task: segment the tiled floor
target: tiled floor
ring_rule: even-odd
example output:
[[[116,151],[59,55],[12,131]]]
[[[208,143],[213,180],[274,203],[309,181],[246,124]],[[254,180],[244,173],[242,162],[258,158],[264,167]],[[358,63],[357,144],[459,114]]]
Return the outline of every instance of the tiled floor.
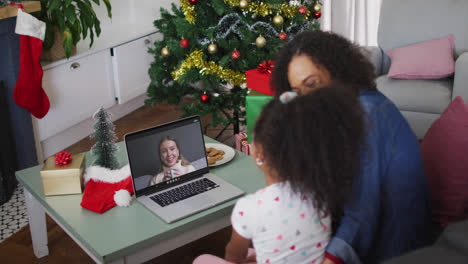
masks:
[[[28,218],[26,210],[24,195],[22,186],[18,185],[9,201],[0,206],[0,243],[15,233],[28,224]]]

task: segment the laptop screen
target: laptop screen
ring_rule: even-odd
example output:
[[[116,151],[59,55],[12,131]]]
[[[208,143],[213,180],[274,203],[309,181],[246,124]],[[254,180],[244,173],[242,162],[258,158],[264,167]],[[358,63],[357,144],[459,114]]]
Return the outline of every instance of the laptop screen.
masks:
[[[144,194],[160,190],[192,179],[208,172],[208,168],[203,136],[199,117],[191,117],[170,123],[136,132],[126,135],[125,140],[127,151],[135,192],[137,197]]]

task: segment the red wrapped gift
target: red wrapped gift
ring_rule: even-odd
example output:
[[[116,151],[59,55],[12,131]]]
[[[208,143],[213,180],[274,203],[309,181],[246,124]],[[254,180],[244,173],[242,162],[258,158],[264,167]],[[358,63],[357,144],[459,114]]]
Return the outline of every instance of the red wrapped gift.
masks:
[[[247,88],[255,90],[264,94],[271,95],[275,93],[270,86],[270,80],[272,71],[274,67],[273,62],[269,60],[268,62],[264,62],[257,67],[259,68],[246,71]]]
[[[242,148],[242,152],[248,155],[250,155],[250,152],[251,144],[248,143],[247,140],[243,140],[245,141],[242,141],[241,145],[242,144],[241,150]]]

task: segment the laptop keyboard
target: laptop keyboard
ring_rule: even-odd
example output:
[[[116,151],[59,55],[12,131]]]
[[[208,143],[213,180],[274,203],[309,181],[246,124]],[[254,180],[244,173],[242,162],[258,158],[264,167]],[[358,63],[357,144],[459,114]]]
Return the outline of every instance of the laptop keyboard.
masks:
[[[193,196],[210,190],[220,186],[208,179],[204,178],[194,182],[184,185],[156,195],[150,197],[151,199],[162,207],[164,207],[171,204],[188,198]]]

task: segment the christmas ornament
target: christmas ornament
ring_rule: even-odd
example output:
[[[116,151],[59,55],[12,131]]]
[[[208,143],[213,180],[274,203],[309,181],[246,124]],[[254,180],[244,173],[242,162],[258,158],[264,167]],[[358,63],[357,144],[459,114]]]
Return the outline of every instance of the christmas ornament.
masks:
[[[282,31],[279,35],[279,38],[284,41],[287,40],[287,36],[288,37],[286,33]]]
[[[307,9],[305,6],[301,6],[298,11],[300,14],[305,15],[306,15],[308,10]]]
[[[235,49],[231,54],[231,58],[232,60],[236,60],[240,59],[241,55],[240,52]]]
[[[127,165],[119,169],[112,170],[98,166],[91,166],[87,168],[84,177],[84,181],[86,185],[80,205],[84,208],[101,214],[116,206],[129,206],[132,199],[131,195],[134,193],[129,165]]]
[[[256,46],[260,48],[263,48],[266,44],[266,40],[261,34],[258,38],[257,36],[256,42]]]
[[[200,101],[205,104],[207,104],[210,98],[209,95],[208,96],[205,92],[204,94],[200,95]]]
[[[189,47],[189,40],[186,38],[184,38],[180,40],[180,46],[185,49],[188,49]]]
[[[161,55],[164,57],[169,57],[171,53],[170,54],[170,50],[166,47],[164,47],[161,51]]]
[[[281,26],[283,24],[284,20],[282,16],[278,14],[275,17],[274,15],[273,22],[276,26]]]
[[[249,2],[246,0],[240,0],[239,3],[239,7],[244,10],[248,8],[249,6]]]
[[[214,54],[217,53],[218,49],[217,45],[216,44],[212,42],[212,44],[211,42],[208,46],[208,51],[210,54]]]
[[[64,150],[55,155],[55,164],[58,165],[66,165],[72,161],[71,154],[68,152]]]
[[[314,4],[313,9],[314,13],[316,13],[321,12],[322,6],[319,2],[318,2]]]
[[[182,76],[189,70],[193,68],[198,68],[202,74],[207,75],[211,74],[213,75],[217,75],[221,80],[232,83],[232,84],[237,86],[245,82],[245,73],[236,71],[230,69],[226,69],[212,61],[207,62],[203,59],[204,53],[200,50],[194,50],[191,54],[187,56],[178,69],[174,70],[171,74],[173,79],[176,81]]]
[[[48,97],[42,86],[43,70],[40,61],[46,25],[41,21],[29,14],[18,8],[16,23],[16,28],[15,32],[19,35],[19,52],[20,56],[19,60],[20,64],[19,76],[15,85],[13,94],[13,98],[16,104],[28,111],[37,118],[43,118],[48,112],[50,108],[50,102]]]
[[[316,12],[318,13],[313,13],[313,17],[316,19],[319,19],[321,17],[322,13],[320,12]]]
[[[198,2],[198,0],[188,0],[191,5],[196,5]]]

